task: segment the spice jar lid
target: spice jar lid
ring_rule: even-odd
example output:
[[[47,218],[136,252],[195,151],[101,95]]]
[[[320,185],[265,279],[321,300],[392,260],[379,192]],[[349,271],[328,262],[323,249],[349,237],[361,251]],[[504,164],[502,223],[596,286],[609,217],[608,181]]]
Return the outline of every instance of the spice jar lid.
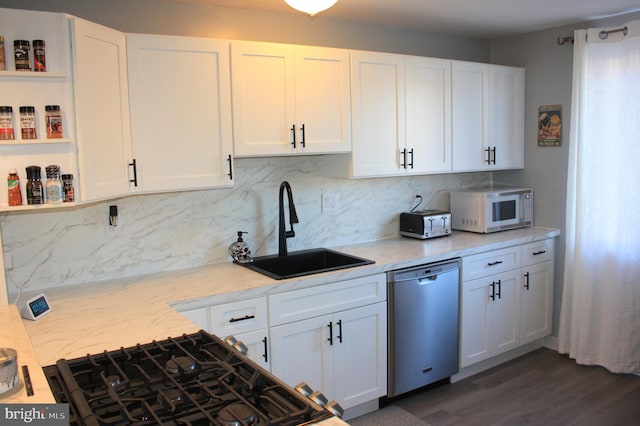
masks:
[[[4,367],[12,363],[15,363],[17,358],[17,353],[14,349],[8,348],[0,348],[0,367]]]
[[[45,107],[45,111],[58,111],[60,110],[60,106],[58,105],[46,105]]]
[[[63,174],[62,173],[61,178],[64,180],[73,180],[73,174]]]
[[[14,40],[14,47],[27,46],[29,46],[29,41],[27,40]]]
[[[28,179],[32,180],[35,179],[40,179],[41,177],[41,168],[38,166],[28,166],[27,168],[26,166],[26,171]]]
[[[13,110],[11,106],[0,106],[0,112],[13,112]]]
[[[20,112],[22,113],[29,112],[35,112],[35,108],[32,106],[21,106],[20,108]]]
[[[9,174],[17,174],[17,169],[15,168],[10,168],[8,171]]]
[[[33,45],[34,47],[39,46],[45,46],[45,41],[43,40],[33,40]]]

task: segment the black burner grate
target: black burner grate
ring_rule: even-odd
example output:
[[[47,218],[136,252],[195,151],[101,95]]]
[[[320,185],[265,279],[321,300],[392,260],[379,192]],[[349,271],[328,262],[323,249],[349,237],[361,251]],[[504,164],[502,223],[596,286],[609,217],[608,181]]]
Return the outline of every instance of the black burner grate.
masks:
[[[56,364],[43,369],[57,401],[70,403],[71,425],[227,425],[229,416],[234,419],[230,424],[263,426],[270,425],[298,425],[331,417],[328,412],[313,404],[268,372],[258,366],[214,335],[201,331],[196,333],[121,349],[70,360],[59,360]]]

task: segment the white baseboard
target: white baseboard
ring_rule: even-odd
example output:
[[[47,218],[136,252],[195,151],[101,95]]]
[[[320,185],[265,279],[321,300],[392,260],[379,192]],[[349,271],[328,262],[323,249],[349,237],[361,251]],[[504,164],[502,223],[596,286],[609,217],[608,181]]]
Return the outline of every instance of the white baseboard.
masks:
[[[371,401],[346,409],[342,418],[342,419],[346,421],[360,416],[377,410],[379,409],[379,401],[378,399]]]
[[[534,341],[504,353],[461,369],[458,373],[451,377],[451,382],[453,383],[462,380],[506,362],[516,358],[537,349],[545,346],[545,338],[541,338],[541,339]]]
[[[545,338],[544,346],[557,352],[558,350],[558,338],[559,337],[550,335]]]

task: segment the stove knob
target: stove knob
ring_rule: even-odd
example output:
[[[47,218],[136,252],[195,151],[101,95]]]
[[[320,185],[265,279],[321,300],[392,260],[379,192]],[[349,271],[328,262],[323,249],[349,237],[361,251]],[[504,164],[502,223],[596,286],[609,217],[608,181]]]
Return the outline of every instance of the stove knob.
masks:
[[[325,407],[328,402],[327,398],[319,391],[316,391],[309,396],[309,399],[316,403],[317,404],[323,407]]]
[[[306,397],[309,397],[313,392],[313,390],[305,383],[307,382],[302,382],[296,386],[295,389],[296,391]]]
[[[247,355],[248,351],[248,349],[246,345],[241,341],[237,341],[233,346],[234,348],[244,355]]]
[[[228,345],[232,346],[238,342],[236,338],[234,336],[230,335],[231,336],[227,336],[224,340]]]
[[[338,417],[342,418],[343,414],[344,414],[344,410],[339,404],[339,403],[334,400],[333,400],[327,404],[325,408],[328,411],[334,415]]]

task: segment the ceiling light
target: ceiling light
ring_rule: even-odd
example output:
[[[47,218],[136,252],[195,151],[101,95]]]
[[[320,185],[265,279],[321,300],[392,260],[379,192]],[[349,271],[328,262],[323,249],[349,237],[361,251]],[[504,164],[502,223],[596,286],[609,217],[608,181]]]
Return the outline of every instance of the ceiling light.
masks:
[[[333,6],[338,0],[284,0],[288,5],[297,10],[307,13],[312,16],[329,8]]]

